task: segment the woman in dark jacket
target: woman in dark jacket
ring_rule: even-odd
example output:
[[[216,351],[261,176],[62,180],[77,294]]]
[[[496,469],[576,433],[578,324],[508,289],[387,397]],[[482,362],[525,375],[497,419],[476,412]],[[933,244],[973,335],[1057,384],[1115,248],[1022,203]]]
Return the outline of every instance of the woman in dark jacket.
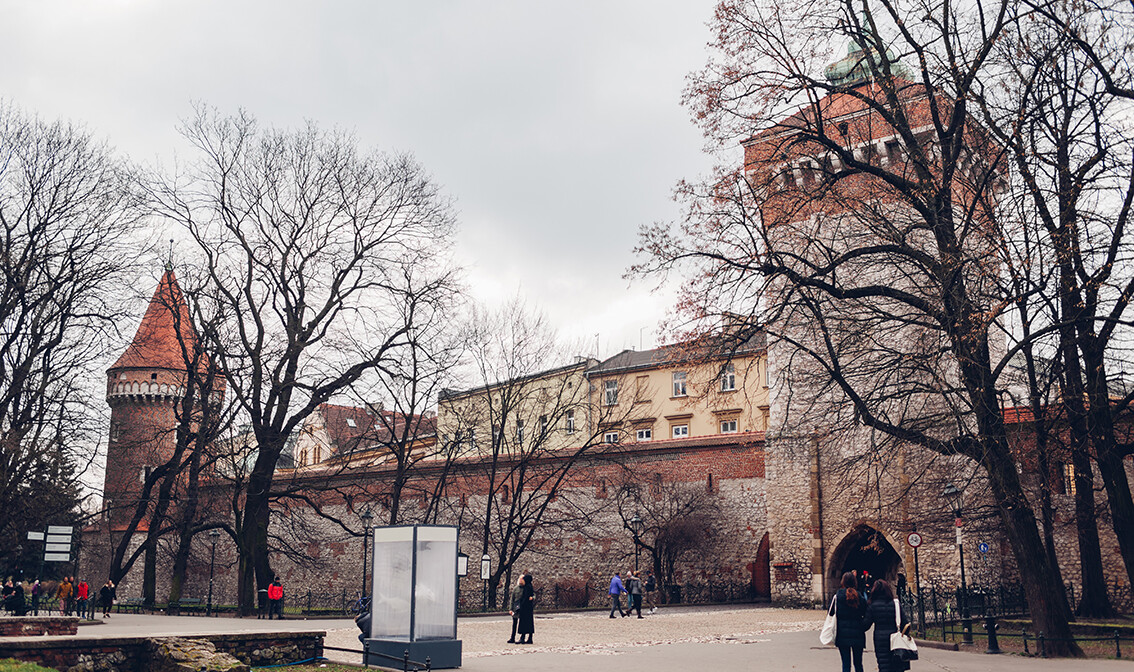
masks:
[[[519,644],[531,644],[534,631],[534,591],[529,582],[529,575],[522,578],[521,595],[521,603],[518,612],[518,627],[517,632],[520,636]]]
[[[510,596],[509,613],[512,617],[512,633],[507,643],[516,643],[516,635],[525,601],[524,578],[521,576],[512,590]],[[521,637],[521,644],[523,638]]]
[[[844,573],[841,582],[842,588],[836,593],[834,604],[836,619],[836,629],[835,644],[841,655],[843,672],[851,672],[852,660],[855,672],[863,672],[862,656],[865,645],[865,633],[863,622],[867,607],[865,596],[860,595],[857,590],[856,574],[852,571]]]
[[[863,631],[874,626],[873,643],[879,672],[897,672],[909,669],[909,664],[895,661],[891,658],[890,635],[898,631],[897,619],[900,618],[902,630],[910,623],[903,613],[895,617],[895,609],[900,607],[896,604],[894,590],[887,581],[878,578],[873,585],[870,602],[863,620]]]

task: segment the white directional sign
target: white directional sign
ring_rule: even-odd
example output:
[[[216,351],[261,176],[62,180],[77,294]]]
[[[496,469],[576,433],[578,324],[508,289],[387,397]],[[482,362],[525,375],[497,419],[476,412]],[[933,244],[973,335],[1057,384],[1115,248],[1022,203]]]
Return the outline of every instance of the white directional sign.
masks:
[[[44,562],[69,562],[70,558],[69,553],[45,553],[44,558]]]
[[[69,553],[70,549],[70,544],[64,543],[47,543],[45,549],[46,552],[58,552]]]
[[[27,532],[27,539],[33,541],[44,541],[44,532]]]
[[[57,543],[70,544],[71,540],[71,536],[69,535],[48,534],[46,537],[46,542],[49,544]]]
[[[60,534],[71,535],[74,528],[71,526],[48,526],[47,531],[48,534]]]

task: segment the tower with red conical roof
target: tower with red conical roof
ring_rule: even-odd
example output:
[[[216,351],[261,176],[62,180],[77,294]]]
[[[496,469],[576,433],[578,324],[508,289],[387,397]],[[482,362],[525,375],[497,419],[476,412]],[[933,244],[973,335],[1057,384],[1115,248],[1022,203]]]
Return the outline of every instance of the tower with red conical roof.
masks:
[[[112,528],[129,520],[142,493],[144,480],[153,468],[169,460],[175,451],[178,420],[178,404],[187,394],[187,356],[191,358],[198,344],[188,308],[172,267],[168,264],[132,341],[126,350],[108,370],[107,401],[111,408],[111,423],[104,483],[104,494]]]

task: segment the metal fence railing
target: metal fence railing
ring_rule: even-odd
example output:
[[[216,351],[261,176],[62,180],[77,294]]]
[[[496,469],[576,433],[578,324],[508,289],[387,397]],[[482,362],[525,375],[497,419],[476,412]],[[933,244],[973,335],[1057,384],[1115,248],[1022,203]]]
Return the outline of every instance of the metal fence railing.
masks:
[[[650,596],[655,604],[661,605],[687,604],[685,605],[755,602],[762,599],[748,582],[720,582],[698,583],[689,582],[681,584],[672,584],[653,592]],[[537,586],[535,591],[537,608],[545,611],[568,609],[597,609],[610,607],[609,583],[568,581],[545,586]],[[459,597],[458,610],[462,613],[478,613],[484,611],[484,596],[480,593],[463,592]],[[495,606],[489,602],[487,611],[500,611],[499,595]],[[624,595],[622,602],[625,607],[626,600]]]

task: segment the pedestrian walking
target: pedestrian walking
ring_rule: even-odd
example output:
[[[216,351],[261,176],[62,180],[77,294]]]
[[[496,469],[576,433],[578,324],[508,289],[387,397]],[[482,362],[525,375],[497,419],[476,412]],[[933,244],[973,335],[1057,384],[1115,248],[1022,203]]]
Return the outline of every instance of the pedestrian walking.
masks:
[[[275,576],[268,588],[268,618],[270,621],[274,614],[278,620],[282,620],[282,603],[284,595],[283,588],[278,576]]]
[[[22,581],[15,581],[12,587],[12,592],[9,598],[11,611],[14,616],[25,616],[27,613],[27,608],[24,588]]]
[[[524,601],[524,588],[525,586],[524,577],[520,576],[510,594],[509,613],[512,618],[512,629],[510,638],[507,642],[513,644],[517,644],[516,637],[519,624],[520,614]]]
[[[646,604],[651,614],[655,613],[657,608],[656,596],[657,586],[657,581],[652,571],[647,571],[644,586]]]
[[[839,650],[842,662],[842,672],[851,672],[853,663],[854,672],[864,672],[862,657],[865,644],[865,631],[863,623],[867,608],[865,596],[858,594],[857,581],[854,571],[843,573],[840,589],[836,594],[829,612],[836,617],[836,632],[834,644]]]
[[[517,633],[520,637],[518,644],[531,644],[534,631],[534,592],[530,583],[529,575],[525,575],[521,580],[520,586],[521,590],[518,614]]]
[[[55,597],[58,602],[59,611],[60,615],[69,615],[69,605],[73,592],[73,587],[70,581],[70,577],[64,577],[57,588]]]
[[[86,618],[87,605],[89,597],[89,584],[84,580],[80,580],[76,588],[76,613],[81,618]]]
[[[109,612],[116,598],[116,588],[114,582],[108,579],[105,585],[99,589],[99,603],[102,609],[103,618],[110,618]]]
[[[641,611],[642,601],[642,584],[640,578],[631,569],[628,573],[628,579],[625,586],[628,594],[628,612],[633,613],[636,609],[639,620],[643,618]]]
[[[33,615],[38,616],[40,599],[42,591],[42,587],[39,579],[35,579],[31,586],[32,606]]]
[[[909,669],[909,662],[894,660],[891,655],[890,642],[890,635],[899,630],[898,620],[903,633],[910,622],[905,614],[901,613],[900,605],[896,599],[894,591],[890,584],[883,579],[876,579],[871,590],[870,601],[863,620],[863,631],[873,626],[873,644],[879,672],[898,672]]]
[[[626,613],[621,609],[621,597],[626,591],[621,579],[620,572],[616,571],[611,580],[609,591],[612,606],[609,618],[615,618],[614,614],[616,610],[620,616],[625,617]]]

